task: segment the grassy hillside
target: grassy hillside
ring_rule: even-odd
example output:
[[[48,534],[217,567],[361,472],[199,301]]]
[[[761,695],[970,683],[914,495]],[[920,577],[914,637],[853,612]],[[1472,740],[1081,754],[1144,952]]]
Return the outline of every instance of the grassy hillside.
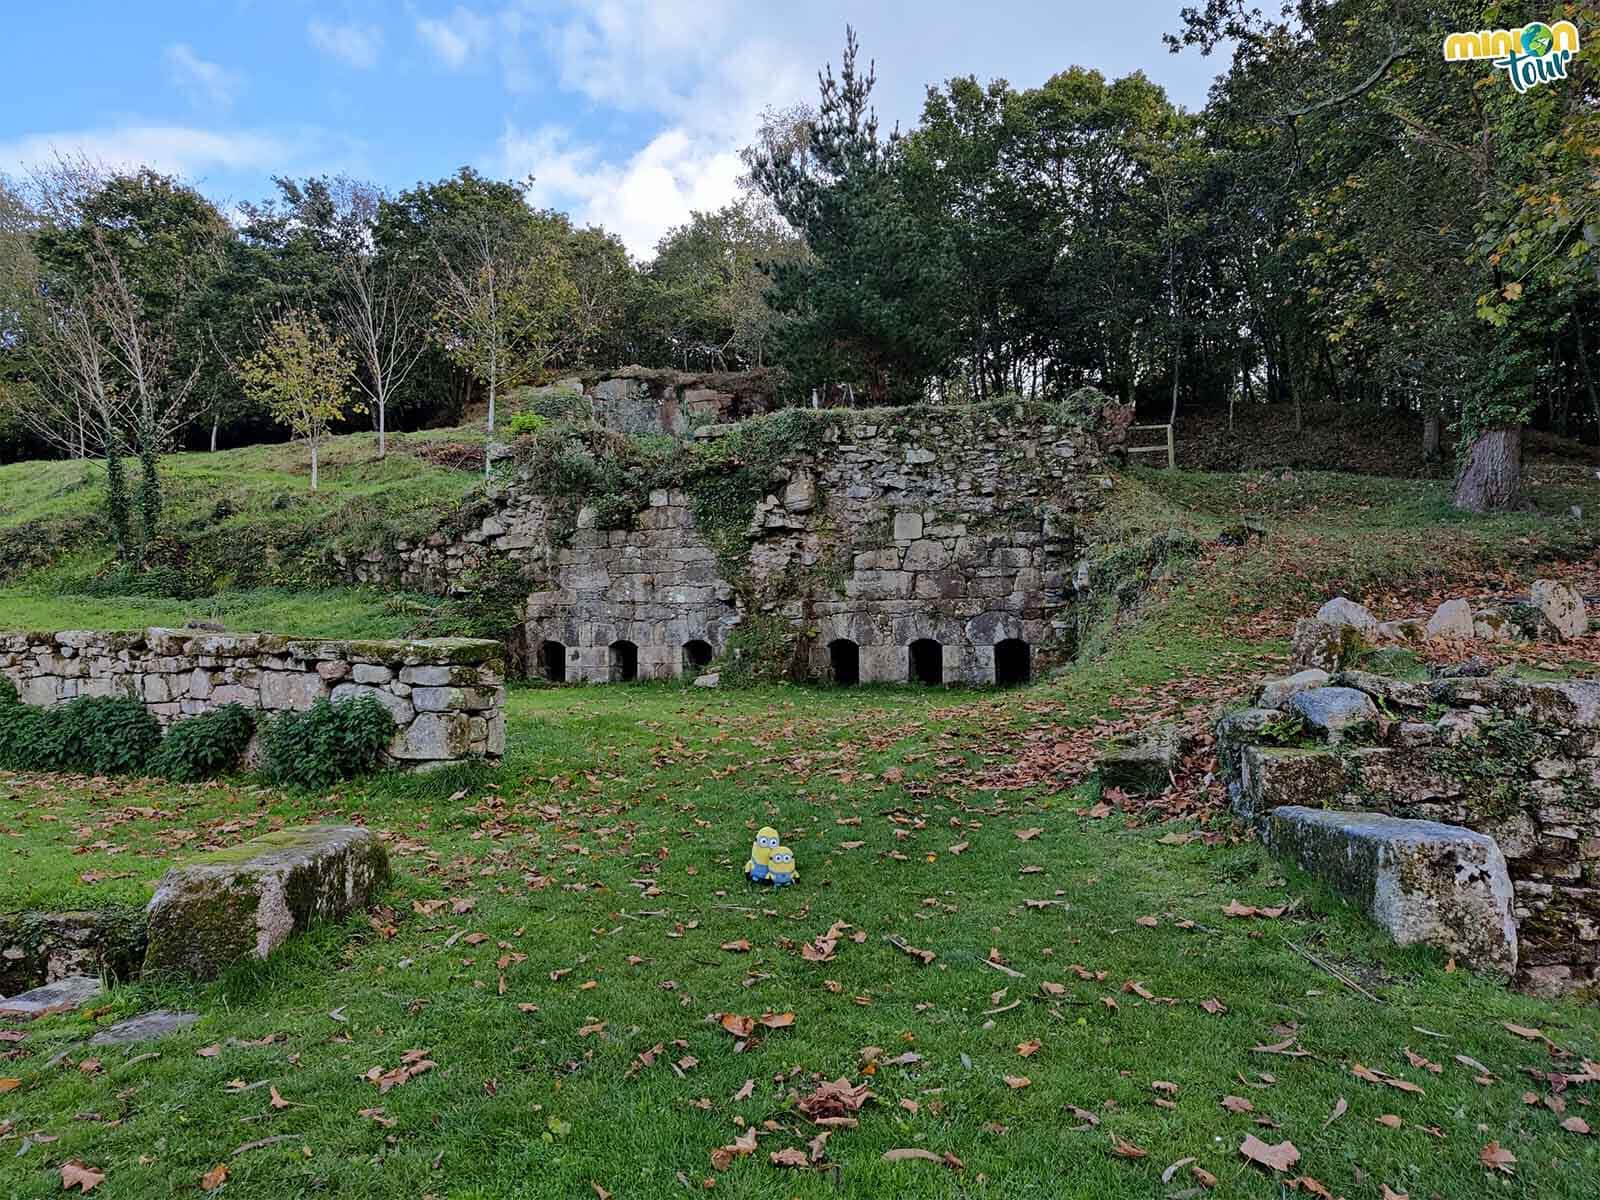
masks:
[[[165,512],[161,539],[151,556],[154,564],[169,571],[161,590],[193,595],[264,586],[325,587],[336,582],[327,567],[327,556],[427,533],[474,492],[480,481],[477,474],[436,465],[417,452],[460,431],[443,431],[392,438],[389,458],[377,461],[373,434],[336,437],[323,450],[320,490],[311,493],[306,453],[299,445],[262,445],[214,453],[178,453],[163,460]],[[85,592],[107,570],[112,554],[102,517],[103,471],[95,462],[53,461],[0,466],[0,583],[30,583],[53,592]]]

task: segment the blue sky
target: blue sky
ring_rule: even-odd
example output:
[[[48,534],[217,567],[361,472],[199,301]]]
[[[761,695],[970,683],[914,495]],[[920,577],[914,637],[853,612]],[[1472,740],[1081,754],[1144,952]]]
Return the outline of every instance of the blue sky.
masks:
[[[1127,0],[1114,6],[1066,0],[757,3],[728,0],[505,0],[466,2],[346,0],[216,0],[212,3],[13,0],[0,27],[0,172],[17,173],[57,152],[82,153],[116,166],[140,161],[187,178],[223,205],[267,195],[273,174],[345,173],[396,189],[451,173],[464,163],[504,178],[538,177],[530,198],[618,232],[636,255],[646,256],[660,234],[695,209],[714,208],[734,197],[738,148],[749,141],[761,110],[814,99],[816,69],[837,58],[848,21],[878,65],[877,103],[885,125],[914,122],[925,85],[964,73],[1030,86],[1075,63],[1116,75],[1142,68],[1183,104],[1198,108],[1220,60],[1166,53],[1159,34],[1172,27],[1179,0]]]

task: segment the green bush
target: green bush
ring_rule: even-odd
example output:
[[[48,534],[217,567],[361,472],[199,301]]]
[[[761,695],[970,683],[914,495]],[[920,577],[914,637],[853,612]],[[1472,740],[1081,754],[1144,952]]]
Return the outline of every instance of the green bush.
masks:
[[[532,411],[517,412],[511,419],[508,428],[512,436],[532,435],[536,434],[546,426],[547,420],[544,416]]]
[[[307,711],[285,713],[265,723],[261,733],[263,771],[273,783],[318,789],[378,767],[397,727],[390,712],[369,695],[334,703],[321,698]]]
[[[110,774],[141,771],[161,740],[161,730],[156,718],[137,700],[106,697],[81,697],[56,708],[39,708],[20,703],[13,687],[0,696],[0,767],[23,770]]]
[[[204,714],[179,721],[172,726],[148,763],[149,773],[178,782],[187,783],[207,780],[236,767],[242,759],[255,729],[255,714],[237,704],[230,704]]]

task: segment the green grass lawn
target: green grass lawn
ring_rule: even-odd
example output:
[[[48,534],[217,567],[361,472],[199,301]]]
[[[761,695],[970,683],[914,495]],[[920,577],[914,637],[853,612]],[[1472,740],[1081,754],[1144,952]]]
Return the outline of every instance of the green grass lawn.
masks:
[[[1522,1094],[1547,1089],[1521,1072],[1555,1066],[1544,1044],[1513,1036],[1501,1022],[1541,1028],[1577,1062],[1600,1056],[1600,1012],[1516,996],[1424,953],[1397,951],[1315,888],[1289,878],[1223,818],[1210,831],[1092,814],[1090,785],[1060,787],[1074,760],[1063,716],[1140,710],[1121,673],[1100,669],[1015,694],[776,688],[721,692],[662,686],[512,691],[510,756],[501,771],[418,778],[382,776],[330,795],[290,796],[237,780],[199,788],[24,778],[0,781],[0,902],[7,906],[141,900],[164,867],[208,846],[233,844],[279,823],[356,819],[387,834],[399,878],[378,918],[322,929],[208,987],[121,986],[88,1015],[37,1022],[0,1067],[21,1085],[0,1098],[10,1196],[59,1195],[59,1164],[74,1159],[106,1173],[97,1196],[188,1195],[220,1163],[232,1195],[449,1196],[666,1196],[714,1182],[718,1196],[1154,1196],[1196,1185],[1186,1166],[1163,1189],[1162,1169],[1192,1155],[1225,1196],[1280,1197],[1280,1183],[1236,1153],[1246,1134],[1299,1147],[1300,1168],[1339,1194],[1590,1196],[1600,1150]],[[858,1128],[834,1130],[817,1168],[780,1168],[769,1157],[817,1136],[796,1105],[823,1079],[871,1084]],[[202,1012],[194,1030],[156,1045],[89,1051],[89,1027],[159,1005]],[[776,825],[799,856],[800,883],[777,894],[746,883],[739,872],[756,826]],[[411,1050],[437,1065],[383,1095],[363,1075],[400,1066]],[[795,1014],[742,1045],[713,1014]],[[1496,1185],[1478,1161],[1490,1139],[1516,1154],[1516,1178]],[[718,1173],[710,1155],[753,1127],[759,1149]],[[1358,997],[1289,944],[1337,964],[1384,1001]],[[808,961],[801,949],[839,921],[849,925],[826,962]],[[1290,908],[1277,920],[1225,918],[1232,900]],[[1356,1062],[1418,1084],[1418,1095],[1356,1079]],[[885,1151],[911,1147],[961,1162],[884,1162]],[[1568,1112],[1583,1114],[1586,1088],[1567,1090]],[[1256,1051],[1290,1041],[1305,1057]],[[926,966],[889,939],[932,952]],[[1407,1049],[1442,1068],[1412,1067]]]
[[[232,632],[287,632],[310,637],[344,638],[405,637],[415,619],[389,601],[393,597],[364,589],[328,589],[306,592],[269,588],[225,592],[215,596],[185,599],[52,593],[38,588],[0,589],[0,630],[129,630],[153,627],[179,628],[196,621],[220,624]]]

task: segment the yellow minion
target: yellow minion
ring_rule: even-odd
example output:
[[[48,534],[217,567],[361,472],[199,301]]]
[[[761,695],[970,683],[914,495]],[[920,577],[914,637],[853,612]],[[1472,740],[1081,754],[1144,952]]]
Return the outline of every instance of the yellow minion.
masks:
[[[780,837],[777,831],[771,827],[761,827],[752,845],[750,855],[744,869],[747,877],[754,881],[766,881],[769,877],[771,856],[779,847]]]
[[[770,856],[768,868],[768,877],[775,888],[786,886],[796,881],[798,877],[793,852],[788,847],[780,845],[773,849]]]

